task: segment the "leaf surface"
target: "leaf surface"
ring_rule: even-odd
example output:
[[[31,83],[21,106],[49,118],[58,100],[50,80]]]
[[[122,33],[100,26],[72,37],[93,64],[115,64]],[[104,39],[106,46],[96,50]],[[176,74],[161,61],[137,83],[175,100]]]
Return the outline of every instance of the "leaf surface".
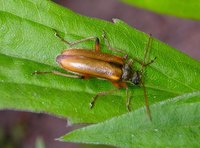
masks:
[[[6,1],[0,0],[0,22],[1,26],[0,31],[0,109],[11,109],[24,110],[36,112],[44,112],[63,117],[69,117],[73,119],[72,121],[78,123],[93,123],[105,120],[114,116],[121,115],[127,112],[125,104],[126,101],[125,90],[121,90],[116,93],[106,96],[100,97],[93,110],[89,109],[89,104],[92,98],[97,92],[109,90],[114,88],[110,82],[92,78],[87,80],[81,80],[52,75],[31,75],[35,71],[47,71],[56,70],[64,72],[55,61],[56,56],[70,46],[68,46],[55,36],[55,29],[70,42],[92,36],[98,36],[101,40],[101,45],[103,52],[114,53],[106,49],[105,44],[101,36],[104,29],[112,47],[118,48],[124,50],[129,56],[129,58],[137,58],[142,60],[144,55],[144,50],[148,39],[147,35],[130,27],[123,22],[117,19],[112,23],[92,18],[84,17],[57,5],[49,1],[41,0],[22,0],[18,1],[10,0]],[[200,66],[199,62],[155,39],[154,38],[149,54],[149,60],[158,57],[154,63],[147,67],[144,75],[150,104],[152,104],[181,95],[198,91],[200,87],[200,76]],[[133,110],[144,106],[144,100],[143,89],[137,86],[129,85],[129,91],[132,95],[131,100]],[[94,43],[92,40],[78,45],[72,48],[80,48],[93,49]],[[140,69],[140,67],[134,63],[133,68]]]
[[[79,129],[67,134],[59,139],[62,141],[85,143],[96,144],[102,144],[113,145],[113,146],[130,148],[133,147],[166,147],[199,147],[200,131],[200,92],[186,94],[175,98],[173,98],[169,101],[165,101],[153,105],[152,108],[153,121],[151,122],[146,118],[146,114],[143,108],[127,114],[117,117],[115,117],[107,121]],[[192,99],[198,97],[198,103]]]

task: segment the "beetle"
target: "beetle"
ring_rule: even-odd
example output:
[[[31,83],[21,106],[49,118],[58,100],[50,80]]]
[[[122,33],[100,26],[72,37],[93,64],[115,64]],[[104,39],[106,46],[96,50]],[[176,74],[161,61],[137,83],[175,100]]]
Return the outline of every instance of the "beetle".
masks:
[[[95,40],[95,46],[94,50],[83,49],[79,49],[75,48],[64,50],[61,54],[56,57],[56,62],[65,70],[74,74],[67,74],[56,71],[44,72],[35,71],[34,74],[46,74],[50,73],[52,74],[59,75],[72,78],[87,79],[91,77],[94,77],[111,81],[113,85],[117,87],[117,89],[110,90],[105,92],[100,92],[95,95],[90,103],[90,108],[93,108],[98,97],[101,96],[106,95],[115,91],[121,88],[125,88],[126,90],[127,101],[126,105],[128,110],[130,111],[130,97],[128,97],[128,87],[127,83],[131,83],[134,85],[142,85],[144,92],[145,101],[146,109],[148,115],[151,121],[151,115],[148,103],[148,99],[145,86],[143,81],[142,76],[144,72],[144,68],[148,65],[154,62],[154,59],[147,63],[144,62],[147,56],[147,51],[150,45],[151,41],[151,34],[149,37],[148,42],[145,48],[145,52],[143,62],[141,62],[134,57],[134,61],[138,62],[142,66],[141,70],[135,70],[132,68],[133,60],[131,59],[128,60],[128,55],[126,54],[123,56],[112,55],[112,54],[102,52],[100,46],[99,37],[91,37],[79,40],[71,43],[65,40],[56,32],[56,36],[60,38],[64,42],[71,46],[75,45],[82,42],[89,40]],[[105,31],[103,31],[103,38],[106,42],[108,49],[113,50],[117,52],[123,52],[119,50],[111,47],[109,42],[105,35]]]

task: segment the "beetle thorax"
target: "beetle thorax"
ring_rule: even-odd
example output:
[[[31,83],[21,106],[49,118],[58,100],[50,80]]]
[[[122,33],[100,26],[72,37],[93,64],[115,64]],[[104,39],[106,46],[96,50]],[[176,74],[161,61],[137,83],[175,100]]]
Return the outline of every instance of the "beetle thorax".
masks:
[[[122,74],[122,80],[125,81],[130,81],[131,78],[134,72],[129,64],[125,64],[122,68],[123,73]]]
[[[125,64],[122,69],[123,71],[122,77],[121,78],[123,81],[130,82],[135,85],[137,85],[141,83],[141,75],[140,71],[134,71],[129,64]]]

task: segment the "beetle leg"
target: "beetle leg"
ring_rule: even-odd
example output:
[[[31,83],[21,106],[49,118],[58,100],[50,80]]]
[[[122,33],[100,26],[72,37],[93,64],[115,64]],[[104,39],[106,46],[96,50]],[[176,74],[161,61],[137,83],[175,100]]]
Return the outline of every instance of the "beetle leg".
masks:
[[[96,37],[95,44],[95,51],[98,52],[100,51],[100,47],[99,38]]]
[[[99,41],[98,37],[94,37],[93,35],[93,37],[89,37],[79,40],[72,42],[70,42],[62,38],[57,32],[57,30],[55,34],[58,38],[62,39],[60,40],[62,41],[69,45],[69,46],[73,46],[82,42],[84,42],[90,40],[95,40],[95,50],[98,51],[100,50]]]
[[[59,35],[57,31],[58,30],[54,30],[55,32],[55,36],[59,38],[60,40],[64,42],[70,46],[71,46],[71,43],[66,40]]]
[[[140,60],[134,57],[132,58],[133,60],[141,65],[143,66],[141,67],[145,67],[151,64],[155,61],[157,57],[156,57],[147,63],[145,63],[145,60],[147,56],[147,52],[150,46],[151,46],[152,40],[152,36],[150,33],[147,44],[145,47],[145,50],[144,57],[143,61]],[[128,63],[130,65],[133,63],[129,60]]]
[[[84,79],[89,79],[91,77],[89,75],[85,74],[81,77]]]
[[[126,83],[124,82],[112,82],[113,84],[114,85],[119,88],[126,88],[126,98],[127,96],[126,101],[126,107],[128,111],[131,111],[131,100],[130,102],[131,97],[129,96],[128,95],[128,87]]]
[[[111,47],[109,40],[107,39],[105,30],[103,30],[103,32],[102,36],[106,45],[108,49],[119,53],[125,54],[124,58],[125,56],[125,58],[126,60],[128,56],[124,50],[123,52],[123,50]]]
[[[131,110],[131,103],[130,98],[132,97],[128,96],[128,86],[126,89],[126,98],[127,96],[126,102],[126,106],[128,111],[130,112]]]
[[[31,74],[51,74],[63,76],[71,78],[80,78],[80,79],[84,78],[84,76],[78,75],[73,75],[62,73],[57,71],[53,71],[45,72],[36,71]]]
[[[141,83],[143,88],[144,94],[145,103],[146,111],[148,115],[150,120],[152,121],[152,118],[150,109],[149,105],[148,98],[145,85],[144,86],[144,81],[143,78]]]
[[[149,63],[144,63],[144,67],[145,67],[151,64],[155,61],[157,57],[155,57],[155,58],[148,62]]]
[[[157,57],[155,57],[155,58],[148,62],[149,63],[144,63],[138,59],[136,58],[132,58],[133,60],[141,65],[143,65],[145,67],[151,64],[155,61]]]
[[[128,65],[132,65],[133,61],[134,60],[130,59],[129,60],[127,63]]]
[[[89,37],[79,40],[69,43],[70,46],[73,46],[82,42],[84,42],[90,40],[97,40],[99,38],[95,37]]]
[[[108,94],[112,93],[118,90],[119,89],[113,89],[108,91],[102,92],[97,93],[94,97],[93,97],[91,102],[90,103],[90,109],[92,109],[94,107],[95,103],[96,102],[98,97],[107,95]]]
[[[126,83],[124,82],[113,82],[112,80],[112,84],[118,88],[120,89],[121,88],[127,88],[128,87]]]
[[[152,42],[153,39],[151,34],[149,34],[148,42],[147,43],[144,50],[145,50],[143,61],[141,65],[142,65],[141,72],[143,73],[145,67],[152,63],[153,63],[156,58],[156,57],[148,63],[145,63],[145,61],[147,57],[147,53],[150,46],[151,46]]]
[[[129,59],[128,58],[128,54],[125,54],[122,58],[125,60]]]

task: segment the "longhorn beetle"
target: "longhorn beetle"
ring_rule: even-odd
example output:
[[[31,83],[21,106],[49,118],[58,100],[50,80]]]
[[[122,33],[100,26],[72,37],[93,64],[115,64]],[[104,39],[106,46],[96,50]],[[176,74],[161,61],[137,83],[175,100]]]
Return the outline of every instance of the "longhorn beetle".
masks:
[[[147,56],[147,52],[150,45],[152,39],[150,34],[148,42],[145,48],[145,52],[143,62],[142,62],[135,58],[128,60],[128,55],[123,56],[119,56],[101,52],[100,44],[98,37],[90,37],[79,40],[71,43],[65,40],[56,32],[56,36],[60,38],[64,42],[71,46],[75,45],[79,43],[84,42],[88,40],[95,40],[95,46],[94,50],[80,49],[75,48],[71,49],[65,50],[59,55],[56,58],[56,62],[65,70],[69,72],[76,73],[74,74],[67,74],[56,71],[44,72],[35,71],[34,74],[46,74],[50,73],[52,74],[59,75],[72,78],[87,79],[93,77],[104,79],[112,82],[113,85],[117,87],[117,89],[97,93],[92,99],[90,103],[90,108],[93,108],[98,97],[106,95],[115,91],[121,88],[125,88],[126,90],[127,101],[126,102],[127,109],[130,111],[130,97],[128,97],[128,89],[127,82],[131,83],[134,85],[142,85],[144,92],[145,101],[146,109],[148,115],[151,121],[151,115],[148,102],[148,99],[145,86],[142,77],[144,73],[144,68],[150,64],[153,63],[156,58],[145,64],[145,60]],[[109,42],[105,35],[105,31],[103,31],[103,39],[107,45],[108,49],[112,50],[116,52],[122,52],[121,50],[111,47]],[[141,70],[135,70],[132,68],[133,60],[138,63],[141,65]]]

